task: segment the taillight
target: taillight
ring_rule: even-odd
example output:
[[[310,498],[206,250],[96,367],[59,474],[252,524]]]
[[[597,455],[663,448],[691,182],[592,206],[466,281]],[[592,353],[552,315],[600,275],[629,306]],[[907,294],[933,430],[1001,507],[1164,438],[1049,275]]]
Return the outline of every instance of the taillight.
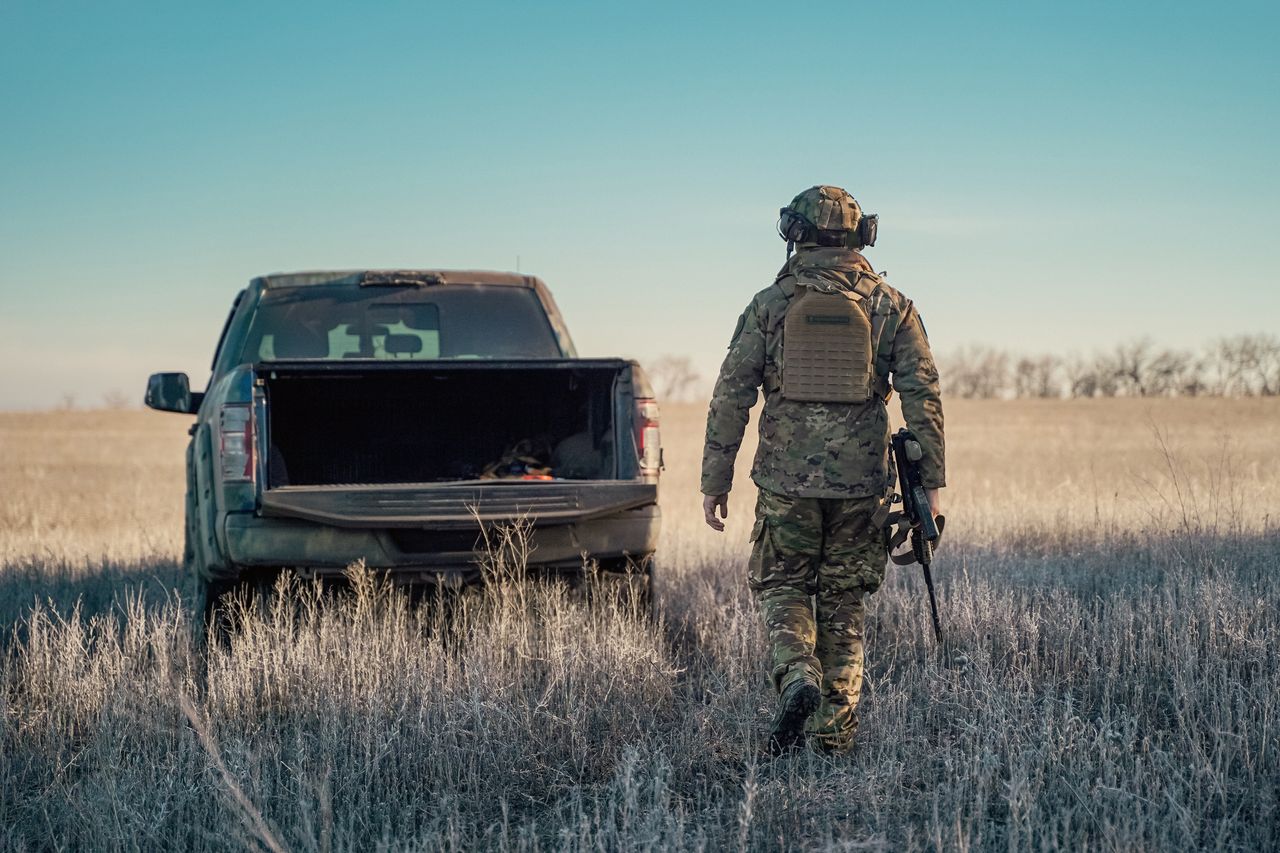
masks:
[[[252,482],[254,478],[254,432],[252,410],[250,404],[224,404],[220,411],[219,434],[220,459],[222,478],[224,482]]]
[[[662,466],[662,457],[659,421],[659,407],[655,399],[649,398],[638,398],[636,402],[636,438],[640,464],[643,475],[656,475]]]

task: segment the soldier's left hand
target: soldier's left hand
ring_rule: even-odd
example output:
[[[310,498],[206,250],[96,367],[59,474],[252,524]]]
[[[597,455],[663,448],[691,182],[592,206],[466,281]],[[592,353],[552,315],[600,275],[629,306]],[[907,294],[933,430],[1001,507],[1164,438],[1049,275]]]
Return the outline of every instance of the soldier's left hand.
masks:
[[[716,515],[717,507],[721,518],[728,518],[728,493],[719,495],[704,495],[703,502],[704,515],[706,523],[714,530],[721,532],[725,529],[725,525]]]
[[[931,514],[935,518],[942,513],[942,507],[939,488],[925,490],[926,496],[929,503]]]

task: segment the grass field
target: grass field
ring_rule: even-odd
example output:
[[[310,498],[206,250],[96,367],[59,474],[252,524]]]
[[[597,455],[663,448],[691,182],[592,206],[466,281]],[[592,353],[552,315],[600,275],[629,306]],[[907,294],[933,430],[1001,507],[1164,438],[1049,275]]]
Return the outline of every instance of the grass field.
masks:
[[[933,647],[917,574],[896,568],[869,606],[868,671],[858,749],[846,758],[758,758],[773,701],[764,679],[762,631],[743,581],[753,497],[745,448],[726,535],[703,527],[697,489],[703,407],[665,407],[664,515],[657,621],[641,619],[623,602],[589,608],[559,589],[507,580],[449,607],[413,606],[365,576],[339,604],[296,589],[297,605],[251,616],[231,646],[197,657],[177,596],[186,417],[137,412],[0,414],[0,849],[497,849],[1270,850],[1280,845],[1280,672],[1275,649],[1280,618],[1280,400],[1136,400],[949,402],[948,536],[936,565],[946,631],[967,663],[945,665]]]

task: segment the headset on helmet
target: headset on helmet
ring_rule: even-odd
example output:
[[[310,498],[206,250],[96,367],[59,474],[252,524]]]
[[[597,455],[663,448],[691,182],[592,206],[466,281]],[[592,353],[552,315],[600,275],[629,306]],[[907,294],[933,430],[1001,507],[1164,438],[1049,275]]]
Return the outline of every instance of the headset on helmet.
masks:
[[[842,188],[818,185],[797,195],[790,205],[779,210],[778,234],[787,242],[788,259],[796,243],[817,243],[821,245],[843,245],[854,250],[875,245],[878,226],[878,215],[864,214],[855,200]],[[799,207],[810,208],[814,215],[820,217],[821,227],[802,211]]]

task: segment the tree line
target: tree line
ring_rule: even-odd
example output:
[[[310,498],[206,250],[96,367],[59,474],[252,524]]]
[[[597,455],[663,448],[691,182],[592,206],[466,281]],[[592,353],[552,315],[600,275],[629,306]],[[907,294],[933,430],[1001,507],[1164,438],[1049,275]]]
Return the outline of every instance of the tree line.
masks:
[[[1059,398],[1193,396],[1280,396],[1280,337],[1264,333],[1240,335],[1219,339],[1198,350],[1158,347],[1145,338],[1086,355],[1020,355],[985,345],[969,345],[938,358],[945,396],[968,398]]]

